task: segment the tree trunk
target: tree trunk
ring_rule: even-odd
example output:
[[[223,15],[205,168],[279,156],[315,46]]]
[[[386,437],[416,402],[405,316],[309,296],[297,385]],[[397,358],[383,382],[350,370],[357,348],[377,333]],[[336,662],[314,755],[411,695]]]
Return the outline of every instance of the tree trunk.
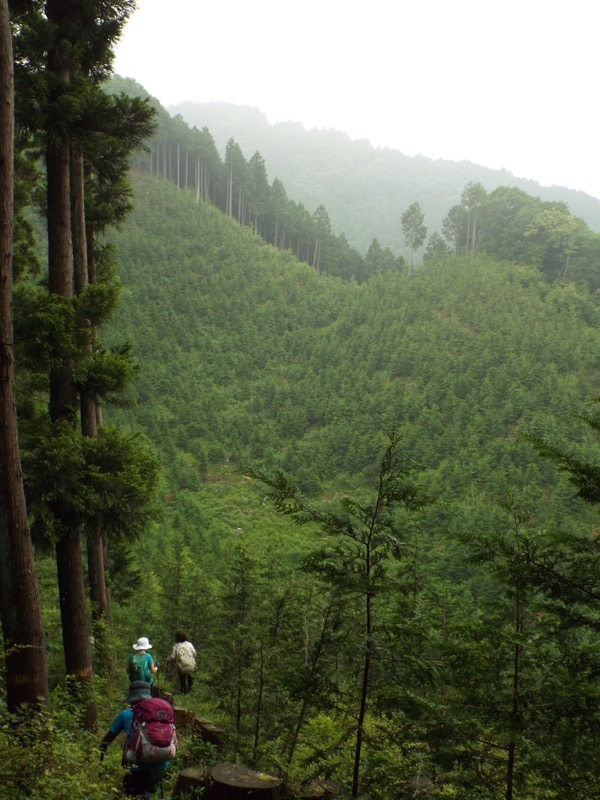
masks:
[[[265,667],[264,650],[263,642],[261,640],[259,647],[259,678],[258,695],[256,705],[253,752],[252,763],[256,763],[259,744],[260,740],[261,722],[262,709],[264,689],[264,671]]]
[[[93,246],[86,233],[84,159],[81,150],[71,152],[70,177],[72,242],[75,289],[77,295],[81,294],[89,284],[95,282],[95,270],[93,266]],[[87,544],[88,575],[91,606],[93,636],[102,669],[106,674],[113,674],[114,664],[107,647],[111,623],[107,597],[103,539],[101,531],[88,533]],[[83,391],[80,398],[81,429],[83,436],[96,439],[98,432],[98,412],[96,399]],[[89,320],[80,320],[83,335],[82,349],[91,357],[93,350],[95,331]]]
[[[54,512],[65,532],[56,545],[57,569],[66,672],[75,679],[77,692],[83,703],[82,722],[89,730],[96,726],[96,709],[92,689],[93,678],[89,630],[86,606],[79,525],[70,517],[64,502],[55,503]],[[71,225],[70,147],[68,137],[63,134],[57,142],[53,141],[53,131],[49,130],[46,153],[49,292],[69,301],[73,294],[73,273]],[[76,422],[76,394],[72,364],[65,360],[50,372],[50,420],[54,425],[66,422],[74,427]],[[58,35],[48,53],[47,71],[57,78],[57,85],[64,87],[69,83],[70,73],[61,62],[62,41]],[[59,33],[68,16],[69,6],[59,0],[47,1],[46,10],[49,21],[55,24]],[[50,97],[50,104],[62,98]]]
[[[7,709],[13,713],[21,703],[46,703],[48,698],[47,666],[40,597],[35,562],[29,532],[19,450],[15,394],[12,301],[12,265],[14,212],[13,193],[14,166],[14,88],[10,23],[7,0],[0,0],[0,607],[5,653],[5,670]]]
[[[189,767],[180,771],[173,792],[173,798],[179,798],[205,796],[204,794],[208,781],[208,774],[204,767]]]
[[[358,719],[354,759],[352,790],[351,798],[358,798],[358,792],[360,777],[360,764],[365,720],[369,687],[369,677],[372,649],[371,598],[367,595],[366,618],[366,640],[360,702]]]
[[[300,800],[328,800],[331,798],[338,797],[342,792],[342,787],[336,782],[329,780],[311,780],[308,784],[304,785],[300,791],[299,796]]]
[[[72,524],[69,529],[59,540],[56,545],[57,570],[66,672],[75,679],[77,686],[73,687],[83,703],[81,719],[85,728],[91,730],[96,727],[96,707],[92,691],[93,677],[86,600],[83,577],[83,565],[80,536],[77,526]]]

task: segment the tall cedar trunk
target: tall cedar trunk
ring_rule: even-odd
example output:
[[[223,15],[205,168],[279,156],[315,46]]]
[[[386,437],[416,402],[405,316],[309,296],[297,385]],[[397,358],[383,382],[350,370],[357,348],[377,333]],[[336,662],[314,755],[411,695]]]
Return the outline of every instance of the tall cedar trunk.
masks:
[[[110,619],[106,586],[103,539],[101,531],[88,532],[87,543],[88,577],[91,606],[93,636],[101,667],[105,673],[112,674],[112,660],[107,646],[110,630]],[[80,150],[73,149],[71,156],[70,185],[71,189],[71,218],[75,288],[78,295],[84,291],[88,284],[94,282],[95,275],[90,258],[92,248],[88,246],[86,231],[84,189],[84,158]],[[83,436],[96,438],[98,429],[97,418],[97,404],[95,398],[88,393],[82,391],[80,399],[81,429]],[[81,320],[83,336],[83,348],[90,357],[93,350],[94,329],[88,320]]]
[[[83,563],[79,530],[76,525],[71,524],[67,532],[63,534],[56,544],[56,551],[59,597],[63,634],[63,644],[67,674],[75,679],[76,684],[73,688],[81,700],[81,721],[83,726],[90,730],[95,729],[97,720],[96,707],[93,695],[93,679],[86,599],[83,578]],[[85,632],[85,639],[81,636]]]
[[[12,65],[12,45],[7,0],[0,0],[0,609],[5,652],[6,697],[8,710],[13,713],[21,703],[48,702],[47,666],[40,597],[33,551],[29,533],[18,440],[14,377],[14,361],[12,303],[12,247],[14,208],[13,202],[14,88]]]
[[[79,525],[69,515],[65,503],[58,501],[53,508],[64,532],[56,547],[57,571],[66,673],[75,678],[76,688],[82,699],[82,724],[91,730],[96,724],[96,706],[93,698],[92,685],[93,678],[90,639],[85,594]],[[70,163],[70,143],[65,133],[54,138],[49,131],[46,153],[47,187],[47,209],[49,292],[69,300],[73,294],[73,278],[71,244]],[[72,364],[64,362],[61,366],[52,370],[50,376],[50,416],[52,423],[66,422],[75,426],[76,414],[76,395]],[[48,53],[47,70],[64,86],[69,83],[69,71],[60,63],[61,43],[59,37]],[[61,0],[48,0],[46,7],[47,19],[56,24],[59,32],[68,17],[69,5]]]

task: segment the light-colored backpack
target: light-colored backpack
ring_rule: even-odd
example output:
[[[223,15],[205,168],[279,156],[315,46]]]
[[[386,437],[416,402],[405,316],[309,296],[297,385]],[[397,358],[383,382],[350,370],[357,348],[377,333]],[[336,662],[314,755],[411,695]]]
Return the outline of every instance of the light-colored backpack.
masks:
[[[188,642],[177,644],[176,657],[176,665],[179,672],[183,674],[190,675],[196,670],[196,660],[191,647]]]

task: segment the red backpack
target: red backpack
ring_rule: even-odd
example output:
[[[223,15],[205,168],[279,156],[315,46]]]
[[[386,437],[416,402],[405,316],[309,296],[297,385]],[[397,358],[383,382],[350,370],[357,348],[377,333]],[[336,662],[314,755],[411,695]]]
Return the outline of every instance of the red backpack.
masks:
[[[177,752],[178,742],[175,726],[173,722],[173,707],[166,701],[159,698],[153,698],[140,701],[133,706],[133,717],[130,733],[125,744],[124,754],[126,763],[158,764],[171,760]]]

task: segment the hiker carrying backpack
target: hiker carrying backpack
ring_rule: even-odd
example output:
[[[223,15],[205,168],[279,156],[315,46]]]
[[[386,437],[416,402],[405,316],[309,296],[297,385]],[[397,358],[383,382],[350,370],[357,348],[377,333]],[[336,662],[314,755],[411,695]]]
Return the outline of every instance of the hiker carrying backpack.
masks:
[[[192,643],[188,641],[184,631],[178,630],[175,636],[175,644],[168,662],[175,662],[179,678],[181,693],[190,693],[193,683],[193,674],[196,669],[196,651]]]
[[[125,795],[134,797],[145,796],[156,791],[160,784],[169,765],[169,760],[175,755],[178,745],[171,706],[165,701],[151,696],[151,687],[147,682],[136,681],[131,684],[127,698],[130,707],[120,712],[115,718],[99,746],[102,760],[109,745],[122,731],[127,736],[123,748],[122,763],[126,768],[123,778],[123,787]]]
[[[157,668],[154,664],[151,654],[146,652],[152,648],[147,637],[140,637],[136,643],[132,645],[134,652],[129,655],[126,669],[131,683],[139,681],[147,682],[152,686]]]
[[[124,748],[124,761],[129,764],[162,764],[169,761],[176,755],[178,744],[176,730],[173,721],[173,708],[168,702],[160,698],[152,698],[142,700],[133,706],[133,716],[130,730]]]

